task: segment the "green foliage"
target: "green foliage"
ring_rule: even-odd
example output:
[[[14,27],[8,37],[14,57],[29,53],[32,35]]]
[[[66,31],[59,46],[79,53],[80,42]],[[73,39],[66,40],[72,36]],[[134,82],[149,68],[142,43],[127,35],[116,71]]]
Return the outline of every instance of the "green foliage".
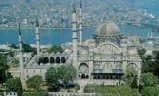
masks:
[[[134,67],[132,66],[134,65],[128,65],[126,70],[126,74],[128,78],[129,77],[133,76],[134,77],[137,73]]]
[[[62,81],[62,83],[66,89],[67,85],[69,85],[69,81],[73,81],[76,77],[77,73],[75,68],[71,65],[69,65],[63,66],[65,65],[58,67],[55,69],[56,68],[51,68],[47,70],[46,75],[45,74],[46,80],[47,82],[49,87],[49,91],[57,91],[59,90],[59,86],[60,82],[58,81]]]
[[[154,75],[159,77],[159,73],[158,75],[159,71],[159,51],[153,51],[153,52],[152,56],[148,55],[150,56],[143,56],[142,61],[142,73],[145,73],[150,72],[154,74]]]
[[[149,73],[143,73],[141,77],[141,83],[142,83],[144,87],[152,86],[156,86],[158,83],[158,79],[156,75],[155,77],[152,73],[148,72]]]
[[[49,96],[47,92],[39,91],[37,92],[25,92],[21,95],[24,96]]]
[[[95,89],[95,87],[97,86],[93,85],[88,85],[84,87],[84,92],[87,93],[91,93],[95,92],[96,87]]]
[[[133,88],[137,88],[138,87],[137,80],[137,74],[136,76],[137,73],[135,69],[132,65],[128,65],[130,66],[127,66],[126,74],[122,77],[125,79],[126,79],[127,84]]]
[[[60,46],[54,45],[56,46],[52,46],[48,51],[48,53],[53,53],[51,52],[55,53],[59,52],[62,53],[64,51],[61,46]]]
[[[93,92],[93,91],[97,93],[113,94],[113,96],[119,96],[117,95],[126,96],[139,96],[140,95],[138,90],[137,89],[133,89],[127,86],[102,86],[104,85],[100,86],[102,85],[95,86],[89,85],[90,86],[86,86],[84,89],[84,92],[88,91],[87,92]],[[90,88],[90,91],[89,90]]]
[[[6,90],[9,91],[13,91],[18,93],[18,96],[21,96],[22,92],[22,87],[21,82],[19,78],[11,78],[7,80],[6,83]]]
[[[157,87],[146,87],[142,90],[141,94],[142,92],[142,96],[158,96],[159,94],[159,88]]]
[[[14,49],[18,49],[18,48],[15,44],[11,44],[10,47]]]
[[[8,68],[6,56],[5,56],[1,54],[0,55],[0,84],[5,82],[7,79],[7,73],[8,75],[7,71],[9,67]]]
[[[4,96],[4,92],[0,92],[0,96]]]
[[[150,56],[146,56],[142,58],[142,73],[152,72],[153,73],[155,68],[155,64],[152,60],[151,58],[153,57],[149,55]]]
[[[145,49],[140,49],[139,48],[138,53],[141,58],[145,55],[146,51]]]
[[[133,79],[133,81],[131,85],[131,88],[138,88],[138,79],[136,75]]]
[[[59,91],[59,87],[58,76],[57,72],[55,68],[51,68],[49,69],[48,69],[45,75],[46,80],[48,84],[49,90],[50,91],[56,91],[54,92]]]
[[[57,68],[57,72],[59,79],[63,81],[65,87],[66,87],[69,81],[74,81],[72,80],[76,77],[77,73],[75,68],[71,65],[63,66],[65,65],[61,66]]]
[[[35,90],[39,90],[43,81],[42,82],[42,77],[37,75],[35,76],[34,76],[30,78],[26,81],[27,87]]]
[[[155,58],[155,61],[158,62],[159,60],[159,51],[153,51],[153,54]]]
[[[26,52],[34,52],[35,53],[37,51],[28,44],[24,44],[22,45],[23,47],[23,51]]]

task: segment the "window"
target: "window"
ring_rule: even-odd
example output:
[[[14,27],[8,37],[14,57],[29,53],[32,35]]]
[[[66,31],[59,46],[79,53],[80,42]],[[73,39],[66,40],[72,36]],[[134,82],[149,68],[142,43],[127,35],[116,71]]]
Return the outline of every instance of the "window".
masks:
[[[93,79],[97,79],[97,76],[93,76]]]
[[[65,57],[62,57],[61,60],[62,63],[66,63],[66,61]]]
[[[106,79],[105,75],[104,77],[103,75],[103,79]]]
[[[58,63],[59,65],[60,61],[60,57],[56,57],[56,63]]]
[[[55,61],[54,57],[50,57],[50,63],[55,63]]]
[[[44,62],[43,60],[44,64],[50,63],[49,62],[49,61],[48,57],[44,57]]]

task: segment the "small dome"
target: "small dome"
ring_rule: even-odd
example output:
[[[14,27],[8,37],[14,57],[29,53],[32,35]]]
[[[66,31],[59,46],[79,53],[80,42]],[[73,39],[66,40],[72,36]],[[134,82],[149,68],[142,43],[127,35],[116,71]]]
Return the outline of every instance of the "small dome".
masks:
[[[107,36],[111,36],[118,35],[120,30],[119,31],[119,27],[114,23],[110,22],[111,23],[105,23],[97,27],[97,29],[95,35],[100,35],[103,36],[101,35]]]
[[[87,55],[88,53],[88,51],[84,50],[80,50],[80,55]]]
[[[95,40],[93,39],[89,39],[83,42],[84,47],[85,46],[88,46],[95,45]]]

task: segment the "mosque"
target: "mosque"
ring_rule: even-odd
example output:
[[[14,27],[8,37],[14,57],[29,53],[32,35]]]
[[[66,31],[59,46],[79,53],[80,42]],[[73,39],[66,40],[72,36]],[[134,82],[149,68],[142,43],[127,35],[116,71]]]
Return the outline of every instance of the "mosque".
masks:
[[[82,26],[82,6],[80,3],[79,14],[79,22],[77,22],[77,13],[75,5],[73,8],[72,19],[72,42],[70,52],[57,53],[53,53],[49,54],[50,53],[44,53],[40,52],[39,24],[36,21],[36,37],[37,55],[33,57],[28,60],[23,60],[22,43],[22,41],[21,32],[19,28],[19,33],[20,55],[20,68],[21,78],[22,80],[26,80],[30,77],[35,76],[33,75],[38,75],[42,76],[45,81],[45,74],[47,70],[51,67],[57,67],[62,65],[71,64],[77,69],[77,80],[76,80],[80,85],[93,84],[115,85],[119,83],[119,81],[124,74],[126,74],[126,71],[127,67],[131,66],[132,67],[136,70],[138,78],[140,77],[141,71],[141,60],[139,56],[137,51],[137,47],[124,36],[120,33],[120,29],[119,28],[116,24],[112,22],[108,22],[100,25],[97,28],[96,32],[93,33],[92,38],[85,41],[82,40],[83,27]],[[79,28],[77,28],[78,23],[79,24]],[[77,35],[79,31],[79,38]]]

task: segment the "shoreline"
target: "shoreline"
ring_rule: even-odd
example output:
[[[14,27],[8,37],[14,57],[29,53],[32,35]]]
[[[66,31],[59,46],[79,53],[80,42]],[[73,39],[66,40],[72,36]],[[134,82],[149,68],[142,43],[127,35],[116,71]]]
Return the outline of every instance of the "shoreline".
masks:
[[[55,28],[51,27],[46,28],[44,27],[39,27],[39,29],[45,30],[50,29],[57,30],[55,29],[59,30],[68,29],[73,29],[71,27],[61,28],[57,28],[53,27]],[[18,27],[12,27],[4,28],[0,27],[0,30],[18,30]],[[34,27],[21,27],[22,30],[26,30],[24,29],[30,30],[34,30],[36,28]],[[97,26],[90,26],[88,27],[82,27],[85,28],[95,28]]]

